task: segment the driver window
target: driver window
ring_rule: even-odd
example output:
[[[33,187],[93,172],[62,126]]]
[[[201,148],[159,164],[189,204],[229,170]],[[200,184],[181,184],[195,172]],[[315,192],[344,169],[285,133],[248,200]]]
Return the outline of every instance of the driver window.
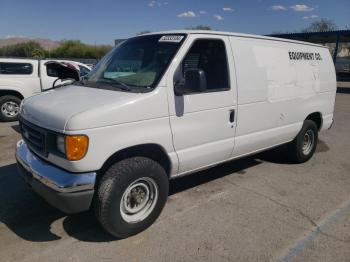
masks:
[[[229,83],[227,59],[225,45],[222,40],[214,39],[199,39],[201,40],[196,40],[185,57],[182,63],[182,73],[184,77],[186,71],[199,69],[204,71],[206,77],[207,83],[207,91],[214,91],[229,90]]]

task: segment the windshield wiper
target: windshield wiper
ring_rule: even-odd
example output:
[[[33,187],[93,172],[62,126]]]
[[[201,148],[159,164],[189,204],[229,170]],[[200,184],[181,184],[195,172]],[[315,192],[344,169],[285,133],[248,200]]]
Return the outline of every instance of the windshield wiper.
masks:
[[[111,85],[111,86],[119,88],[124,91],[131,91],[131,87],[126,84],[122,82],[115,79],[107,78],[103,78],[102,77],[103,81],[96,81],[99,82],[106,83]]]

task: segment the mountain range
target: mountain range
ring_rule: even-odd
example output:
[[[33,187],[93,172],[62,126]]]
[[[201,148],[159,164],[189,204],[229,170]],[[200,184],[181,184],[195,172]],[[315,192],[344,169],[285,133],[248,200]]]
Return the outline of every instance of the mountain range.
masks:
[[[8,37],[0,39],[0,48],[5,46],[32,41],[34,41],[38,43],[46,50],[54,49],[55,48],[59,46],[61,42],[49,39],[34,38],[24,37],[19,37],[15,36],[17,37]]]

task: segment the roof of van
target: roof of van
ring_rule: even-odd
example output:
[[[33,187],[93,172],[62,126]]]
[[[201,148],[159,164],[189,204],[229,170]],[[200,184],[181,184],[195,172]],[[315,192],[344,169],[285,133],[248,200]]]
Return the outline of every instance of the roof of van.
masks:
[[[154,32],[145,34],[143,35],[164,34],[200,34],[219,35],[234,36],[247,38],[262,39],[276,41],[293,43],[305,45],[309,45],[318,47],[327,48],[326,46],[321,45],[308,42],[286,39],[274,37],[264,36],[260,35],[248,34],[221,31],[207,30],[171,30],[169,31],[164,31]]]

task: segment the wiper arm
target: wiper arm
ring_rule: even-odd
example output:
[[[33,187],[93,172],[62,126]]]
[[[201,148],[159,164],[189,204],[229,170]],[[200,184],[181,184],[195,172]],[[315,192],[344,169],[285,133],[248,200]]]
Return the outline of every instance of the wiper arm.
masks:
[[[131,87],[126,84],[122,82],[115,79],[107,78],[102,78],[103,80],[107,80],[105,81],[98,81],[100,82],[107,83],[113,86],[118,85],[115,87],[117,87],[125,91],[131,91]]]

